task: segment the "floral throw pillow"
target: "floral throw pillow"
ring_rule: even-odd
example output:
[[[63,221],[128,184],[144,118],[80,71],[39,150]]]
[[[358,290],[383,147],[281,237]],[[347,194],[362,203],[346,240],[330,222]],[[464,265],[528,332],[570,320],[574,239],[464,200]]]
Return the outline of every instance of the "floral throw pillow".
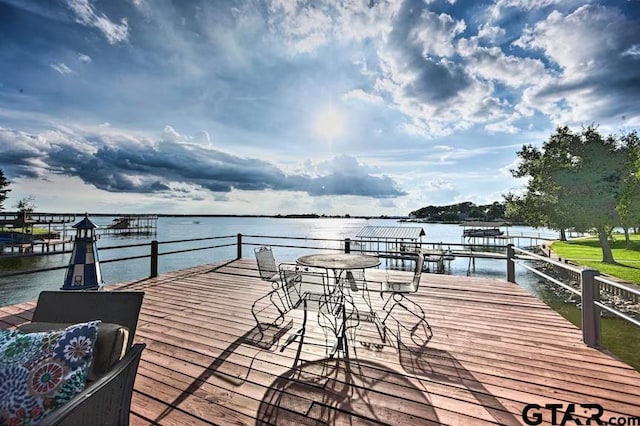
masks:
[[[70,326],[65,329],[47,332],[25,333],[15,330],[0,330],[0,426],[9,425],[35,425],[48,414],[62,405],[84,389],[87,377],[87,373],[93,358],[93,350],[97,335],[97,326],[101,321],[94,321]]]

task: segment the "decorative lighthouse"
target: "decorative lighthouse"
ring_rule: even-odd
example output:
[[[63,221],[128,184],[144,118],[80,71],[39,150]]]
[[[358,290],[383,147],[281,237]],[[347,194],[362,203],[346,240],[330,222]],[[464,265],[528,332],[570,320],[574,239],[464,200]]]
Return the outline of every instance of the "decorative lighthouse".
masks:
[[[86,213],[84,218],[73,226],[76,230],[73,249],[62,290],[98,290],[103,283],[101,273],[96,243],[97,239],[95,233],[96,225],[90,221]]]

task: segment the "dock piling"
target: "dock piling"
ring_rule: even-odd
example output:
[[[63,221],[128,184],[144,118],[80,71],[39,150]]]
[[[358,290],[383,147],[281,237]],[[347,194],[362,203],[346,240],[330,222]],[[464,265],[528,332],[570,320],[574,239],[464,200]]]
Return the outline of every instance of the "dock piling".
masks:
[[[582,322],[583,340],[588,346],[596,348],[600,346],[600,309],[594,303],[594,301],[599,301],[599,282],[593,278],[599,274],[598,270],[591,269],[583,269],[580,273],[581,288],[582,294]]]
[[[151,242],[150,269],[150,277],[153,278],[158,276],[158,241],[156,240],[152,240]]]

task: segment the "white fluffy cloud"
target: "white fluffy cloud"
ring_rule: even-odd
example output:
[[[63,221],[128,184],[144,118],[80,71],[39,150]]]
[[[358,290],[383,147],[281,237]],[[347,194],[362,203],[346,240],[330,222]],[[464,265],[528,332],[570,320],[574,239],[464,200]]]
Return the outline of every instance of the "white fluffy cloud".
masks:
[[[89,0],[67,0],[67,4],[74,13],[76,17],[76,21],[83,25],[95,27],[102,32],[110,44],[114,44],[128,40],[129,31],[127,18],[122,18],[119,24],[112,21],[105,15],[96,13],[93,6]]]
[[[614,123],[623,116],[640,117],[640,106],[637,101],[640,91],[637,82],[637,70],[640,65],[636,56],[625,54],[634,48],[640,35],[640,28],[614,8],[592,5],[585,5],[566,15],[556,11],[549,14],[547,18],[529,29],[513,44],[519,47],[540,51],[559,68],[557,72],[549,73],[525,91],[520,107],[524,110],[538,110],[550,116],[556,123],[573,125],[587,121],[597,121],[605,124]]]
[[[408,39],[422,47],[422,54],[426,56],[434,55],[444,57],[450,57],[455,53],[454,42],[455,38],[465,31],[466,25],[463,20],[456,20],[449,15],[443,13],[439,14],[430,11],[424,10],[419,20],[410,32]]]

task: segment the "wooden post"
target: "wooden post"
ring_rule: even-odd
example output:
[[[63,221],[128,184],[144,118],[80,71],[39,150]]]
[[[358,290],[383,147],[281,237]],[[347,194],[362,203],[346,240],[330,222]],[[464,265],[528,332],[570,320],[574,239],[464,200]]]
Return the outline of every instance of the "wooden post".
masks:
[[[150,278],[153,278],[158,276],[158,241],[154,239],[151,243],[150,269]]]
[[[242,259],[242,234],[238,233],[237,236],[237,260]]]
[[[513,244],[508,244],[506,253],[507,255],[507,281],[512,283],[516,283],[515,272],[515,253]]]
[[[583,339],[587,346],[594,347],[600,347],[600,308],[595,305],[594,301],[600,301],[600,291],[598,281],[594,280],[595,276],[599,275],[599,271],[592,269],[585,269],[580,272],[582,299],[582,323]]]
[[[346,253],[350,253],[350,238],[345,238],[344,251]]]

